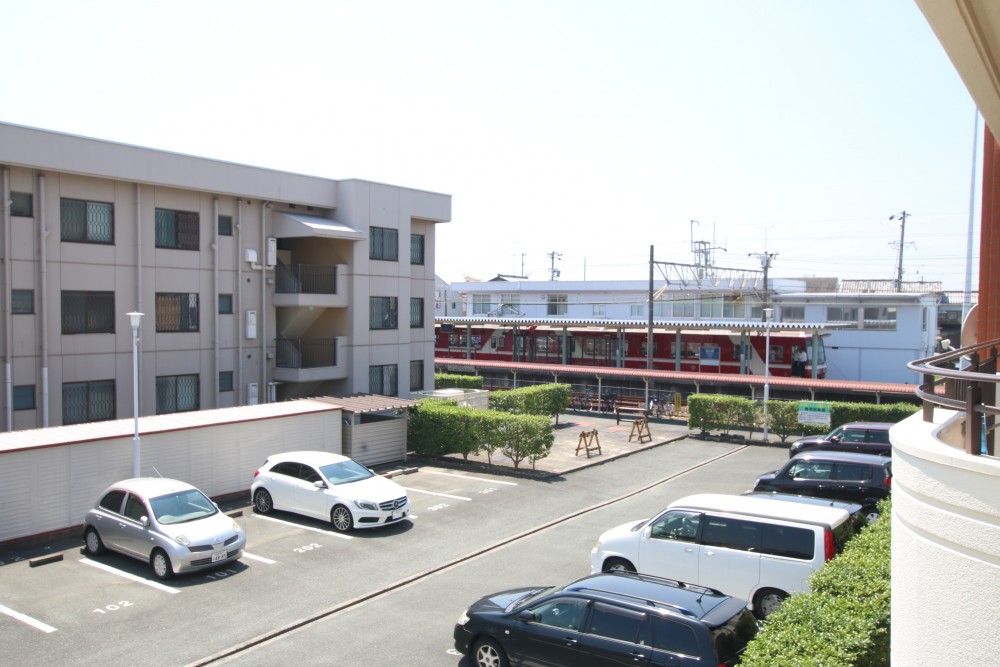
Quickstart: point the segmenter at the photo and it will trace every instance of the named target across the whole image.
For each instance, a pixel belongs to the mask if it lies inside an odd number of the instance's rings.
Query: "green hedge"
[[[410,450],[419,455],[436,456],[459,454],[467,459],[470,454],[486,453],[488,462],[497,451],[512,460],[516,469],[526,460],[532,464],[548,455],[554,442],[553,428],[548,416],[517,414],[457,406],[454,401],[430,399],[411,409],[408,421],[408,445]]]
[[[554,416],[557,424],[559,414],[569,407],[571,400],[572,386],[564,384],[550,383],[519,388],[508,390],[491,392],[489,396],[489,404],[492,409],[504,412],[529,415]]]
[[[435,389],[459,388],[466,389],[482,389],[484,385],[484,377],[476,375],[436,373],[434,377],[435,383]]]
[[[742,667],[771,667],[775,665],[794,665],[804,667],[882,667],[889,664],[891,587],[891,500],[886,500],[879,504],[883,518],[866,528],[848,544],[843,553],[828,563],[811,578],[811,592],[791,595],[777,611],[764,622],[762,630],[746,649],[741,662]]]
[[[777,435],[783,443],[792,435],[815,435],[824,434],[843,424],[858,421],[887,422],[896,423],[915,413],[920,407],[909,403],[879,404],[863,403],[831,402],[831,426],[798,423],[798,401],[768,400],[768,421],[769,433]],[[693,394],[688,397],[688,424],[690,428],[705,431],[720,430],[727,434],[730,430],[759,431],[763,428],[763,403],[746,398],[711,394]]]

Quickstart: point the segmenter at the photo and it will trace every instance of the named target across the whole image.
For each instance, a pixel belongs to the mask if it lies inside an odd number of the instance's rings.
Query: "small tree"
[[[519,468],[521,462],[528,459],[532,464],[548,455],[554,442],[553,430],[548,418],[534,415],[506,414],[497,413],[496,419],[490,424],[490,432],[485,434],[493,446],[512,461],[515,469]]]

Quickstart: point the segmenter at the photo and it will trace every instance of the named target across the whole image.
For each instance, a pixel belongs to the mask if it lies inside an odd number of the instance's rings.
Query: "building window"
[[[558,295],[549,295],[547,298],[547,315],[551,316],[556,315],[563,315],[567,314],[568,302],[568,297],[564,294],[560,294]]]
[[[218,379],[219,388],[219,392],[233,392],[233,371],[220,371]]]
[[[863,328],[867,330],[876,330],[895,331],[896,327],[897,309],[894,307],[865,307],[863,310]]]
[[[841,325],[841,328],[858,328],[858,308],[842,307],[827,307],[827,319],[828,323],[835,323]]]
[[[488,314],[491,306],[490,294],[473,294],[473,314]]]
[[[592,304],[592,316],[596,318],[602,318],[606,317],[606,304]]]
[[[23,410],[30,410],[35,409],[35,385],[22,385],[13,387],[12,399],[14,411]]]
[[[63,291],[61,295],[61,305],[62,335],[99,333],[115,333],[115,327],[114,292],[93,292]]]
[[[233,227],[232,216],[228,215],[219,215],[217,221],[217,227],[218,235],[223,236],[233,236]]]
[[[424,383],[423,372],[423,360],[410,360],[410,391],[422,391]]]
[[[34,314],[33,301],[33,290],[15,289],[11,291],[11,310],[12,314]]]
[[[218,314],[233,314],[233,294],[219,294],[218,301]]]
[[[66,383],[62,384],[62,401],[63,417],[62,421],[63,425],[110,420],[115,419],[115,380],[103,380],[101,381]]]
[[[195,212],[185,212],[156,208],[155,213],[155,245],[159,248],[164,248],[188,250],[199,250],[199,214]]]
[[[370,259],[393,261],[398,261],[398,230],[389,228],[375,227],[371,227],[370,232]]]
[[[410,328],[422,328],[424,325],[424,298],[410,298]]]
[[[60,199],[61,241],[107,244],[114,244],[114,225],[113,204],[69,199]]]
[[[196,373],[188,375],[162,376],[156,377],[156,414],[164,414],[198,410],[200,405],[199,396],[199,377]]]
[[[156,332],[190,332],[199,330],[199,294],[172,293],[156,293]]]
[[[781,322],[800,323],[805,323],[805,310],[804,306],[782,306],[781,311]]]
[[[423,265],[425,262],[425,239],[424,235],[418,234],[411,234],[410,263],[417,265]]]
[[[9,211],[11,216],[16,217],[33,217],[33,195],[30,193],[10,192],[10,202]]]
[[[369,393],[378,394],[386,396],[398,396],[397,379],[397,367],[394,363],[390,365],[378,365],[369,367]]]
[[[630,304],[630,318],[640,318],[648,315],[648,307],[645,305]]]
[[[370,297],[370,329],[376,330],[381,329],[396,329],[398,326],[398,301],[396,297],[373,297]]]

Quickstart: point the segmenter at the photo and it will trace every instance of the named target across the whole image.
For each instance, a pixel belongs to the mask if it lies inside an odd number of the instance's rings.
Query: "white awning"
[[[344,224],[330,219],[280,211],[273,214],[273,228],[275,236],[281,238],[315,236],[329,238],[337,238],[351,240],[365,240],[368,235]]]

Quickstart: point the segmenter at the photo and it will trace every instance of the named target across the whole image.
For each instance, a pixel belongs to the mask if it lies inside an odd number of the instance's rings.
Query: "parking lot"
[[[755,474],[773,468],[788,456],[780,449],[685,441],[648,450],[617,462],[546,479],[499,474],[478,468],[463,469],[425,465],[404,470],[394,479],[408,491],[411,519],[383,528],[338,534],[326,523],[279,512],[266,516],[255,514],[246,500],[223,505],[249,537],[243,560],[222,568],[160,582],[155,580],[146,564],[113,553],[91,559],[80,552],[79,543],[36,545],[32,553],[50,556],[50,562],[33,567],[28,553],[0,553],[0,628],[11,664],[42,663],[75,664],[95,663],[203,664],[236,651],[246,659],[255,643],[352,612],[388,592],[416,586],[439,573],[476,559],[491,559],[527,538],[544,541],[546,532],[566,528],[597,511],[640,503],[657,507],[679,493],[714,490],[743,491]],[[586,575],[590,544],[600,531],[597,525],[582,531],[564,570],[574,576]],[[483,592],[474,579],[458,585],[458,596],[470,599]],[[379,641],[376,633],[351,638],[349,643]],[[454,622],[457,609],[441,613],[445,627]],[[604,526],[619,519],[612,513],[597,523]],[[562,538],[555,552],[560,554],[568,547]],[[436,653],[448,636],[435,638]]]

